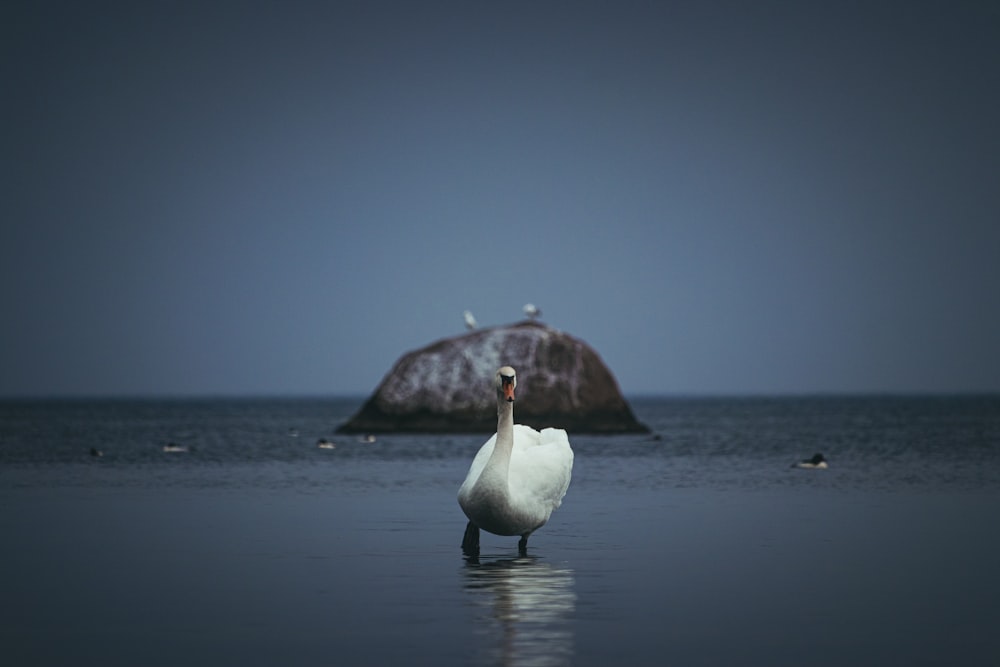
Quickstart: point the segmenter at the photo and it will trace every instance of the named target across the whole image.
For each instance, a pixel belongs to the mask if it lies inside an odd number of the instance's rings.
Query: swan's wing
[[[494,448],[496,440],[496,433],[480,448],[471,465],[466,478],[459,490],[459,497],[461,497],[470,490],[475,484],[490,458]]]
[[[540,432],[523,425],[514,425],[514,449],[511,459],[509,476],[512,494],[529,495],[537,502],[552,509],[559,507],[570,483],[574,456],[566,432],[561,429],[547,428]]]

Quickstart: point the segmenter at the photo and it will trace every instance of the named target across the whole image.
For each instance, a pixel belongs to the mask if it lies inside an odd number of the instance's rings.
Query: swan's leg
[[[527,549],[528,534],[524,534],[521,538],[518,543],[519,555],[526,555]]]
[[[469,521],[464,534],[462,544],[462,549],[464,553],[478,555],[479,549],[479,541],[480,535],[479,528],[471,521]]]

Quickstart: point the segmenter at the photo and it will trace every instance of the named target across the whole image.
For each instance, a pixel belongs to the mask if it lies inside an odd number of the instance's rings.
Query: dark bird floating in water
[[[816,453],[812,458],[803,460],[793,465],[793,467],[812,469],[826,469],[828,466],[826,461],[822,453]]]

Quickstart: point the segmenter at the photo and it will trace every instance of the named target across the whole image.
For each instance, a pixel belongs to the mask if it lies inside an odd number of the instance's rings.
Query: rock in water
[[[513,365],[518,375],[515,421],[539,429],[552,426],[566,429],[572,433],[649,433],[649,429],[636,419],[609,369],[592,348],[578,339],[532,320],[509,326],[481,329],[443,340],[406,354],[399,360],[359,411],[337,431],[347,433],[398,432],[484,432],[496,429],[496,401],[492,384],[497,367]]]

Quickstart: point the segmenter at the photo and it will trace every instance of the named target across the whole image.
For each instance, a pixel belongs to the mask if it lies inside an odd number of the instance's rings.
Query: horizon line
[[[374,391],[366,392],[251,392],[244,393],[206,392],[178,393],[173,392],[123,393],[104,393],[0,394],[0,402],[60,401],[189,401],[236,400],[254,401],[259,400],[365,400],[374,395]],[[621,392],[625,400],[646,399],[696,400],[703,399],[792,399],[815,398],[882,398],[904,397],[908,398],[963,397],[985,397],[1000,396],[1000,390],[898,390],[834,390],[768,391],[705,391],[701,392],[655,391]]]

